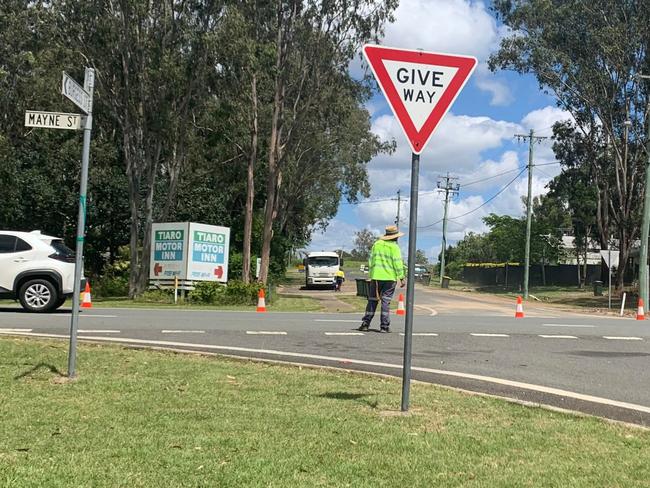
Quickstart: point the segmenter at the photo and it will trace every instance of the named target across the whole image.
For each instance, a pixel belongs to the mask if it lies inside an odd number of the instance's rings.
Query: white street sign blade
[[[62,93],[86,113],[90,113],[92,109],[92,96],[80,85],[72,78],[63,71],[62,84]]]
[[[25,126],[28,127],[53,128],[59,129],[78,130],[83,129],[85,125],[85,119],[86,117],[80,114],[33,111],[26,111],[25,116]]]

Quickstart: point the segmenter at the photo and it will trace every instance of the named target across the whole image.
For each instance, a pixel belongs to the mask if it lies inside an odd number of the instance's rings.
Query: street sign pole
[[[87,182],[88,178],[89,158],[92,124],[92,98],[94,87],[94,69],[90,68],[86,68],[85,73],[84,86],[84,90],[90,94],[90,99],[84,131],[82,158],[78,220],[76,244],[76,255],[74,279],[74,290],[70,329],[69,357],[68,358],[68,376],[71,378],[75,377],[76,351],[81,287],[81,282],[83,263],[83,249],[85,233]]]
[[[401,411],[407,412],[409,404],[411,369],[412,343],[414,298],[414,271],[416,258],[417,222],[418,191],[419,181],[419,162],[420,158],[419,154],[412,153],[411,184],[411,191],[409,221],[409,231],[408,254],[406,304],[404,343],[403,366],[402,396],[401,401]]]
[[[609,280],[608,287],[609,291],[608,292],[608,309],[611,310],[611,303],[612,287],[612,283],[611,262],[612,264],[611,255],[611,248],[608,244],[608,282]]]
[[[411,191],[409,228],[407,289],[401,409],[404,412],[408,410],[410,389],[415,267],[416,254],[418,189],[420,156],[434,131],[453,103],[477,64],[476,57],[425,52],[421,50],[399,49],[373,45],[364,45],[363,53],[391,109],[398,120],[412,150]]]

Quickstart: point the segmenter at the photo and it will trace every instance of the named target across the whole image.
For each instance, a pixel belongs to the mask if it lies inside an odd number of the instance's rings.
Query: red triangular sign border
[[[365,45],[363,49],[364,54],[394,114],[397,118],[415,154],[420,154],[424,149],[434,131],[457,97],[477,64],[477,59],[470,56],[463,56],[402,49],[373,45]],[[415,127],[401,98],[384,65],[385,60],[451,67],[459,69],[419,131]]]

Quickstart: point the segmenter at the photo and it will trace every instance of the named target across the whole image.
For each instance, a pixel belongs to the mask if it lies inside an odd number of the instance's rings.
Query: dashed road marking
[[[470,333],[471,336],[480,337],[510,337],[510,335],[509,334],[495,333]]]
[[[3,332],[32,332],[33,329],[29,328],[0,328],[0,331]]]
[[[185,333],[198,334],[202,334],[206,332],[203,330],[162,330],[161,332],[164,334],[174,334]]]
[[[109,315],[91,314],[93,315],[85,314],[80,314],[79,317],[86,318],[84,317],[91,318],[117,318],[117,316],[115,315]]]
[[[287,332],[283,331],[246,331],[247,336],[248,335],[287,335]]]
[[[582,324],[584,325],[572,324],[560,324],[548,323],[546,324],[542,324],[542,326],[547,327],[567,327],[572,328],[570,327],[577,328],[593,328],[598,327],[594,325],[590,325]]]
[[[643,338],[639,337],[627,336],[603,336],[604,339],[613,340],[620,340],[639,341],[643,341]]]
[[[342,319],[314,319],[315,322],[335,322],[354,323],[360,323],[360,320]]]
[[[412,333],[413,336],[426,336],[437,337],[438,335],[438,333]],[[402,336],[406,335],[403,333],[398,334]]]
[[[361,332],[325,332],[324,334],[328,336],[362,336],[365,334]]]
[[[576,336],[568,335],[540,335],[538,336],[542,338],[553,339],[577,339],[577,337]]]
[[[119,330],[110,330],[108,329],[102,330],[84,329],[80,329],[76,332],[81,333],[101,333],[114,334],[118,334],[122,332]]]

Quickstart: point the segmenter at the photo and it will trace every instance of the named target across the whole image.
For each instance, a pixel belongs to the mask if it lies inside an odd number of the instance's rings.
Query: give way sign
[[[400,123],[414,154],[419,154],[423,151],[433,132],[449,109],[465,84],[478,62],[475,57],[425,52],[418,50],[407,50],[366,44],[362,50],[394,114]]]

